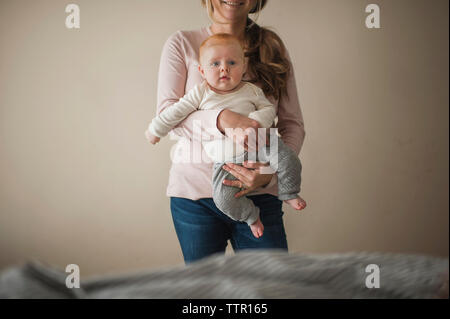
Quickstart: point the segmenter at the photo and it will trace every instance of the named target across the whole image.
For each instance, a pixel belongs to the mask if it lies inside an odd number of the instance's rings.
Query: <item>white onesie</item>
[[[210,89],[205,80],[203,81],[188,92],[176,103],[166,108],[157,116],[152,121],[149,126],[149,130],[153,135],[161,138],[165,136],[177,125],[191,113],[198,110],[223,109],[228,109],[257,121],[265,128],[270,128],[276,116],[276,112],[274,106],[265,96],[262,90],[255,85],[244,81],[244,85],[236,91],[224,94],[219,94]],[[222,139],[218,139],[201,142],[207,155],[215,162],[223,162],[230,161],[235,157],[241,155],[245,151],[243,147],[237,145],[229,138],[224,136]]]

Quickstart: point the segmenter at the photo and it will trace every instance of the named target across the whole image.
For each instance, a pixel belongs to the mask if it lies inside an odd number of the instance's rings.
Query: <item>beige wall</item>
[[[169,151],[174,142],[165,138],[156,148],[147,144],[142,133],[155,113],[157,71],[162,46],[166,38],[177,29],[194,29],[209,23],[200,1],[77,0],[81,10],[81,30],[68,30],[65,26],[65,2],[57,0],[0,0],[0,268],[33,258],[63,267],[71,262],[80,265],[82,275],[160,267],[182,262],[165,192],[170,164]],[[259,19],[261,24],[274,27],[284,40],[293,59],[307,135],[301,155],[303,163],[303,195],[310,205],[302,214],[285,207],[285,222],[291,252],[321,252],[372,251],[416,253],[449,256],[448,210],[449,206],[448,159],[449,100],[448,83],[448,0],[402,0],[390,1],[330,0],[271,0]],[[377,2],[381,8],[381,30],[370,30],[365,27],[365,5]]]

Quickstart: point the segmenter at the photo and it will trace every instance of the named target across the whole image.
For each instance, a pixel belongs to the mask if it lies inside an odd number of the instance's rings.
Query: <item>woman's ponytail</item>
[[[274,32],[266,28],[259,26],[250,19],[247,20],[246,41],[246,57],[248,57],[248,71],[252,82],[260,83],[264,92],[267,96],[271,96],[277,99],[287,95],[287,80],[291,67],[286,55],[286,49],[280,37]]]

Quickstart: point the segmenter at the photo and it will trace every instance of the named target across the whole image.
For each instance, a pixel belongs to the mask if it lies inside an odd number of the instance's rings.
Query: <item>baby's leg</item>
[[[297,210],[301,210],[305,208],[307,205],[305,201],[299,196],[296,196],[298,197],[288,200],[283,201],[288,204],[293,208]]]
[[[278,179],[278,198],[284,201],[296,210],[300,210],[306,208],[306,202],[298,195],[300,191],[302,166],[297,154],[287,146],[284,143],[277,135],[272,135],[270,141],[270,147],[261,148],[258,154],[259,160],[270,162],[270,165],[273,170],[277,171]]]
[[[215,163],[213,173],[213,199],[218,209],[222,211],[226,215],[232,219],[237,221],[246,222],[250,227],[254,236],[258,238],[262,236],[264,228],[259,218],[259,208],[254,205],[253,201],[244,196],[237,198],[233,197],[239,190],[238,188],[229,186],[223,184],[223,179],[236,180],[234,176],[222,168],[225,163]]]

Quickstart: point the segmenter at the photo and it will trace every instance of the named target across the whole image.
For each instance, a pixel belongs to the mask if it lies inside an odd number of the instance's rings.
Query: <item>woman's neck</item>
[[[245,36],[246,19],[241,22],[223,24],[215,23],[214,22],[211,26],[211,30],[213,34],[220,33],[225,33],[230,34],[236,36],[239,40],[244,40]]]

